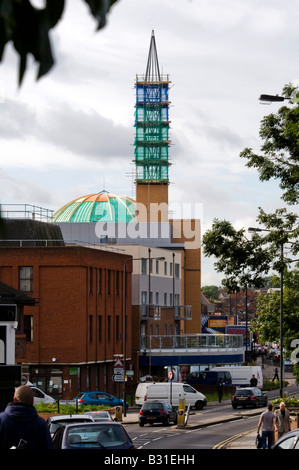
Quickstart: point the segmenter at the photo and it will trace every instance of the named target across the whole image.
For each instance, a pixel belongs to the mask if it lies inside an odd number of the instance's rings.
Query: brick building
[[[129,257],[118,252],[81,246],[17,247],[0,247],[0,280],[16,289],[26,293],[36,300],[36,306],[24,306],[24,318],[19,323],[15,343],[26,335],[26,347],[16,351],[16,363],[22,363],[22,370],[29,373],[30,380],[56,398],[62,397],[66,399],[74,398],[78,391],[98,389],[113,393],[118,393],[118,386],[112,380],[115,355],[123,353],[123,343],[124,261]],[[127,338],[126,347],[127,367],[131,362],[131,262],[126,264],[127,280]]]

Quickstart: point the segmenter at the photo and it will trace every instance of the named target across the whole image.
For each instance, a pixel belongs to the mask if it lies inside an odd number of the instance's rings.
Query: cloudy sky
[[[263,105],[257,100],[261,93],[280,94],[284,85],[299,78],[299,2],[295,0],[178,0],[119,0],[111,10],[106,28],[97,32],[84,0],[69,0],[63,18],[50,35],[57,64],[48,75],[36,82],[37,65],[31,60],[21,88],[17,84],[18,59],[12,48],[7,47],[0,68],[0,200],[2,204],[32,204],[55,210],[77,197],[105,190],[134,197],[134,132],[135,76],[145,72],[151,34],[154,29],[161,72],[170,74],[171,159],[169,197],[175,216],[182,202],[199,207],[203,230],[210,228],[214,218],[230,220],[237,228],[255,225],[259,205],[268,212],[282,206],[280,187],[275,182],[261,183],[255,170],[248,170],[239,155],[246,146],[259,150],[259,126],[263,116],[278,109],[278,104]],[[202,265],[202,284],[220,284],[221,276],[215,274],[211,260],[204,259]]]

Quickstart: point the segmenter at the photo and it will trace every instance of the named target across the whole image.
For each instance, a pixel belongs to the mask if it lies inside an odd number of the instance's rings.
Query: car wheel
[[[237,405],[236,404],[232,404],[233,409],[236,409],[237,407]]]
[[[195,404],[195,408],[198,410],[202,410],[203,408],[203,402],[201,401],[197,401]]]
[[[139,421],[139,426],[142,427],[144,426],[144,423],[140,422]]]

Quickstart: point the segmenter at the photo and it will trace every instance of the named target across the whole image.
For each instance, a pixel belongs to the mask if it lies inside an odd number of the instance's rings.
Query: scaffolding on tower
[[[136,133],[134,145],[135,145],[135,150],[136,184],[169,184],[169,147],[170,143],[169,136],[169,84],[171,83],[168,75],[161,75],[160,72],[154,31],[152,31],[149,53],[145,75],[136,75],[136,99],[135,122]]]

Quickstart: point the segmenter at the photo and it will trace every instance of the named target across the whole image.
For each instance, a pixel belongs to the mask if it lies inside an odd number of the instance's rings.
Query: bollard
[[[115,409],[115,420],[118,421],[122,421],[122,406],[116,406]]]
[[[183,409],[179,409],[178,412],[177,425],[180,426],[184,426],[185,414],[185,413]]]

